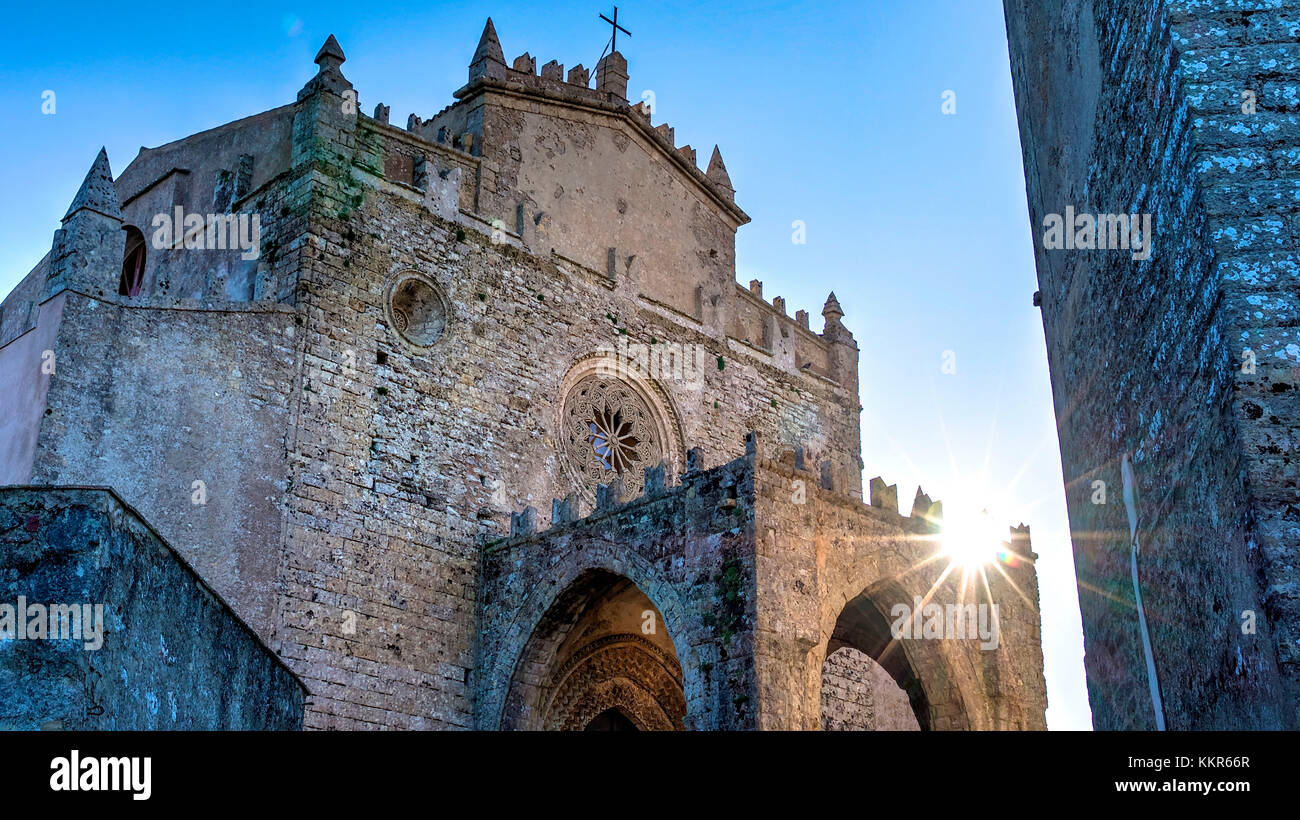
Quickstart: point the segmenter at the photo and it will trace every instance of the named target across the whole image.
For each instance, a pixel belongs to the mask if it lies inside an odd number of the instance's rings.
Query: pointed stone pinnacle
[[[62,222],[66,223],[76,213],[81,210],[90,210],[118,220],[123,219],[118,198],[105,148],[102,147],[93,163]]]
[[[718,184],[728,189],[733,189],[730,178],[719,150],[716,144],[709,162],[706,174],[709,179]]]
[[[330,34],[313,61],[320,66],[322,70],[337,69],[346,59],[343,50],[334,35]]]
[[[918,486],[917,493],[914,499],[911,512],[911,517],[916,518],[922,518],[927,517],[930,512],[933,503],[929,496],[923,492],[922,488]]]
[[[844,313],[833,291],[831,292],[823,308],[822,315],[829,320],[832,316],[837,320],[843,317]]]
[[[504,55],[492,20],[489,16],[486,23],[471,62],[473,64],[485,59],[492,59],[504,64]]]

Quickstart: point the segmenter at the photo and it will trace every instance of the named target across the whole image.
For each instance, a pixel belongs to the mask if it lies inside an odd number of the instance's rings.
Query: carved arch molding
[[[549,730],[581,731],[599,715],[610,709],[617,709],[639,729],[645,731],[682,730],[686,707],[679,665],[650,642],[635,634],[615,634],[597,640],[580,649],[551,676],[550,696],[543,710],[542,727]]]

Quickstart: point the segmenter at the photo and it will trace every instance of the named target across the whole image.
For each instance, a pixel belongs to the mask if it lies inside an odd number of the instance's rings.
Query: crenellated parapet
[[[458,110],[478,97],[485,88],[532,95],[568,105],[576,104],[623,116],[666,152],[678,158],[678,166],[700,185],[728,204],[742,224],[749,220],[734,204],[734,191],[718,148],[714,148],[707,170],[699,169],[695,150],[689,145],[679,146],[674,143],[672,129],[663,124],[651,128],[652,106],[643,100],[631,105],[627,99],[628,77],[626,57],[616,51],[604,56],[595,67],[594,86],[591,72],[580,63],[565,73],[564,64],[552,59],[538,69],[538,58],[526,51],[507,64],[494,24],[489,17],[470,63],[467,84],[453,94],[460,102],[446,108],[427,120],[419,120],[416,130],[431,139],[429,132],[444,129],[442,137],[458,144],[477,145],[476,155],[483,154],[482,112]]]
[[[765,447],[762,435],[751,431],[745,438],[745,456],[722,465],[706,469],[699,448],[688,449],[684,472],[673,478],[666,461],[644,468],[644,493],[626,498],[621,480],[598,486],[595,507],[585,516],[580,516],[576,494],[552,500],[550,521],[544,528],[537,508],[530,506],[511,514],[510,536],[487,545],[493,547],[538,536],[559,528],[581,526],[595,518],[626,513],[642,505],[679,493],[694,497],[703,486],[737,486],[742,472],[760,467],[788,478],[795,495],[807,498],[809,493],[824,501],[847,505],[876,518],[884,517],[912,533],[933,535],[944,532],[943,503],[918,488],[909,515],[900,513],[897,484],[887,485],[879,475],[869,481],[869,499],[864,502],[853,493],[848,477],[836,468],[835,454],[808,447]],[[1036,559],[1029,545],[1030,528],[1023,524],[1010,528],[1008,542],[1024,559]],[[718,505],[731,509],[734,494],[721,499]]]
[[[770,354],[777,365],[799,373],[818,376],[832,381],[857,394],[858,347],[851,332],[842,323],[843,312],[834,293],[830,293],[823,311],[825,321],[822,333],[818,334],[809,327],[808,312],[799,310],[793,319],[788,315],[785,297],[777,296],[769,302],[764,298],[762,281],[755,279],[746,287],[735,284],[736,300],[727,332],[730,337],[750,347]]]

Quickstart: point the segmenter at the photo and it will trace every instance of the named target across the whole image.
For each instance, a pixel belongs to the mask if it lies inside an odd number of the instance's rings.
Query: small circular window
[[[421,274],[410,272],[399,275],[389,288],[388,310],[392,327],[403,340],[415,346],[426,347],[433,345],[441,338],[445,330],[447,319],[447,307],[442,295],[434,284]]]

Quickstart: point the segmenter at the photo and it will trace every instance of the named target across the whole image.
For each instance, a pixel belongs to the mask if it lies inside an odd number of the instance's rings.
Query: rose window
[[[644,468],[658,464],[665,456],[653,415],[644,400],[625,384],[615,379],[593,376],[582,380],[571,391],[564,409],[564,443],[567,457],[589,489],[621,478],[626,497],[640,496],[644,487]]]

